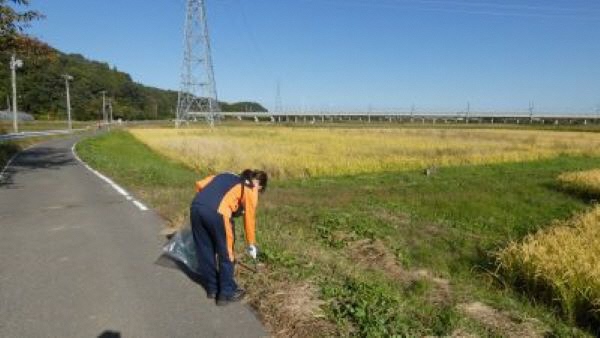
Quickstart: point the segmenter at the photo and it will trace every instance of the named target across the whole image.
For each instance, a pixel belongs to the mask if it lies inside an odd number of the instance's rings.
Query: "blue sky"
[[[468,101],[474,111],[526,111],[530,100],[534,100],[536,112],[591,112],[600,107],[600,3],[596,0],[548,0],[542,1],[504,0],[207,0],[215,74],[219,99],[227,101],[255,100],[272,109],[275,104],[278,81],[284,109],[365,110],[409,110],[413,104],[418,111],[464,111]],[[132,75],[135,81],[162,88],[178,90],[183,49],[183,28],[185,0],[126,0],[114,1],[86,0],[32,0],[31,7],[41,11],[48,17],[33,24],[28,32],[65,52],[82,54],[89,58],[106,62]]]

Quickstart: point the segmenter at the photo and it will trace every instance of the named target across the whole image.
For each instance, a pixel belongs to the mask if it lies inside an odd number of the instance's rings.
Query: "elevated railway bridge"
[[[417,113],[395,112],[316,112],[220,112],[212,113],[215,119],[225,119],[232,118],[242,120],[252,120],[256,122],[289,123],[328,123],[348,121],[355,121],[368,123],[373,122],[436,124],[480,123],[491,124],[532,124],[579,125],[600,124],[600,113],[561,114],[549,113],[540,113],[536,114],[503,112],[497,113],[480,112],[460,113]],[[206,119],[211,114],[204,112],[190,112],[188,118],[196,120]]]

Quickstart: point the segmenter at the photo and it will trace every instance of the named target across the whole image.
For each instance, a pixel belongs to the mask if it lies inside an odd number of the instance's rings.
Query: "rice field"
[[[558,178],[559,183],[564,189],[575,192],[581,194],[590,196],[599,197],[600,195],[600,169],[591,170],[578,172],[573,172],[561,174]]]
[[[550,297],[557,302],[571,321],[592,319],[600,324],[600,206],[596,205],[591,211],[574,217],[568,221],[559,222],[548,228],[525,238],[521,243],[513,242],[497,256],[501,269],[511,280],[524,282],[529,291]],[[560,187],[575,193],[593,197],[600,197],[600,169],[563,173],[557,179]]]
[[[272,126],[230,126],[226,128],[166,129],[135,129],[129,130],[134,136],[154,150],[168,157],[182,162],[199,171],[236,171],[248,167],[262,168],[275,177],[295,177],[338,176],[374,172],[421,169],[437,166],[472,165],[527,161],[551,158],[562,154],[585,155],[600,155],[600,135],[593,133],[559,132],[524,130],[423,129],[331,128],[295,128]]]
[[[571,321],[582,320],[587,321],[591,318],[600,323],[600,266],[599,262],[600,254],[600,206],[596,206],[593,210],[563,222],[558,222],[554,226],[527,237],[520,243],[514,242],[500,252],[498,258],[502,271],[508,275],[516,284],[524,283],[527,290],[536,294],[540,294],[557,302]]]

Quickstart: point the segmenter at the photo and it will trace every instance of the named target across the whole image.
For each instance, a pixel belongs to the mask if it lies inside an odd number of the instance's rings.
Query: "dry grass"
[[[531,318],[522,319],[510,313],[499,311],[487,305],[480,302],[473,302],[458,305],[458,309],[464,313],[469,317],[481,323],[490,329],[504,337],[545,337],[547,333],[545,329],[541,328],[541,324],[538,320]]]
[[[586,171],[574,172],[561,174],[558,179],[560,185],[567,190],[582,194],[596,197],[600,196],[600,169]]]
[[[318,288],[309,282],[269,281],[269,273],[262,272],[260,276],[254,276],[250,279],[246,278],[246,286],[253,291],[249,295],[248,300],[252,307],[258,310],[263,318],[263,322],[267,324],[270,332],[276,337],[315,337],[327,335],[333,336],[338,331],[334,324],[328,321],[322,309],[324,302],[320,300]],[[268,289],[259,287],[261,285],[269,285]]]
[[[512,278],[526,283],[528,287],[534,291],[546,293],[550,298],[558,300],[567,316],[574,321],[581,318],[599,320],[600,300],[600,206],[596,206],[593,210],[563,222],[559,222],[554,226],[529,236],[521,243],[514,242],[499,253],[498,258],[502,270]]]
[[[431,166],[466,165],[526,161],[553,157],[562,154],[600,155],[600,135],[591,133],[503,130],[394,129],[380,129],[368,128],[360,129],[290,128],[274,126],[243,127],[180,129],[132,129],[131,134],[158,152],[168,157],[182,161],[193,168],[204,171],[240,170],[247,167],[261,167],[276,177],[299,177],[331,175],[335,176],[380,171],[426,168]]]
[[[425,269],[407,270],[400,265],[394,255],[381,240],[362,239],[360,240],[348,242],[347,246],[351,260],[356,263],[361,265],[368,269],[379,269],[390,279],[406,285],[420,281],[424,281],[428,282],[432,285],[432,289],[427,293],[427,299],[434,304],[450,304],[452,299],[450,285],[448,280],[434,276],[429,270]]]

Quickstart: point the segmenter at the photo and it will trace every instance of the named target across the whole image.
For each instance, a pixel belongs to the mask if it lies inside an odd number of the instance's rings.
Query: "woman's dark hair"
[[[255,179],[258,180],[262,188],[261,188],[260,192],[264,192],[266,189],[268,181],[268,177],[267,173],[261,170],[244,169],[240,174],[240,177],[245,181],[250,182]]]
[[[260,192],[262,192],[266,191],[268,180],[268,176],[266,172],[260,170],[256,170],[255,173],[255,178],[259,181],[262,188],[261,188]]]

